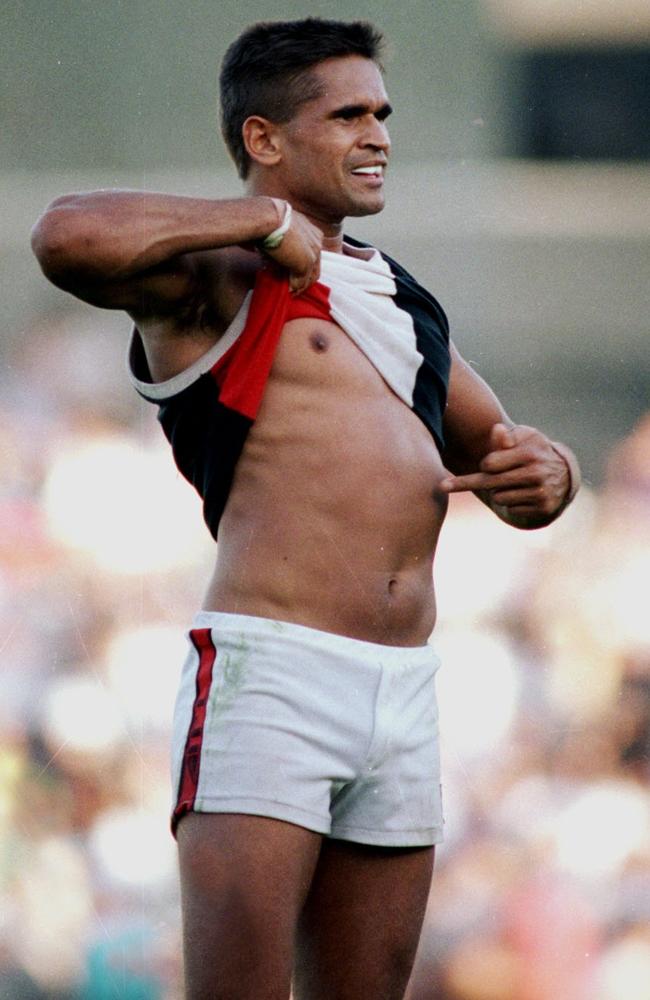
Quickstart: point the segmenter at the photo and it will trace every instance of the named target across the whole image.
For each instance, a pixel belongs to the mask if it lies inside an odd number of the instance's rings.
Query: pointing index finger
[[[450,476],[446,477],[440,482],[439,486],[442,491],[446,493],[453,493],[478,490],[487,489],[494,485],[494,481],[493,477],[485,473],[475,473],[461,476]]]
[[[498,473],[479,472],[456,476],[448,475],[440,482],[440,489],[447,493],[469,491],[496,491],[510,488],[519,489],[535,485],[535,479],[528,468],[516,466]]]

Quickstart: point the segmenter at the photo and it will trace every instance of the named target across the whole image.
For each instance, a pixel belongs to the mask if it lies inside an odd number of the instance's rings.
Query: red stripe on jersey
[[[219,402],[252,420],[256,418],[282,330],[289,320],[303,317],[330,320],[329,291],[326,286],[316,283],[298,296],[291,296],[288,279],[269,269],[263,268],[258,272],[245,327],[235,342],[210,371],[220,388]]]
[[[210,628],[190,630],[190,638],[199,656],[199,664],[196,677],[196,694],[182,762],[177,802],[172,819],[172,832],[175,834],[178,823],[181,817],[193,809],[198,786],[203,735],[208,699],[216,656],[216,650],[212,641]]]

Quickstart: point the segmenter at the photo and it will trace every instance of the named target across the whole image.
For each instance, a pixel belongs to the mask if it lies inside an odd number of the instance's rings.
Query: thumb
[[[516,443],[516,438],[513,428],[509,428],[504,424],[499,422],[493,425],[490,432],[489,445],[491,451],[495,451],[504,450],[513,447]]]

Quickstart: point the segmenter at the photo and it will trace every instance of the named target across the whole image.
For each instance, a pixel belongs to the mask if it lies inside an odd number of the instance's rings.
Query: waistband
[[[400,665],[407,661],[412,664],[439,661],[433,646],[428,643],[422,646],[396,646],[373,642],[313,628],[296,623],[244,614],[201,610],[195,614],[191,628],[211,628],[222,634],[233,633],[263,639],[283,640],[304,643],[336,654],[380,659],[385,666],[391,663]]]

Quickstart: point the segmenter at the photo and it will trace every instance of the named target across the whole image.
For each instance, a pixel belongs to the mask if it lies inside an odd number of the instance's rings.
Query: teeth
[[[377,166],[372,166],[356,168],[351,173],[358,174],[381,175],[383,169],[381,165],[375,165]]]

